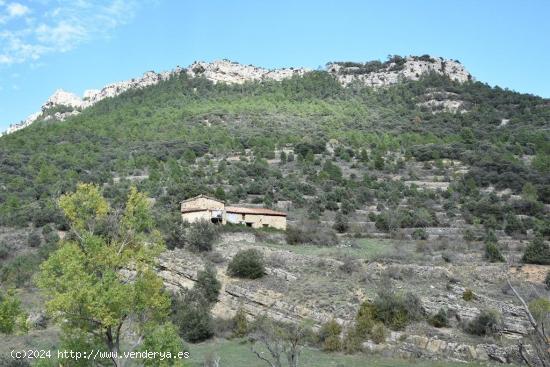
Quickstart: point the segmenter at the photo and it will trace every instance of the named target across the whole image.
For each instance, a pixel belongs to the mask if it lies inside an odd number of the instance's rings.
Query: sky
[[[329,61],[354,61],[385,60],[388,55],[429,55],[460,60],[479,82],[550,98],[550,0],[401,0],[383,1],[355,0],[324,1],[275,0],[271,1],[219,0],[0,0],[0,131],[38,110],[44,101],[59,88],[81,95],[87,89],[100,88],[106,84],[139,76],[149,70],[162,71],[187,66],[196,60],[210,61],[224,59],[270,68],[297,66],[313,68],[323,67]]]

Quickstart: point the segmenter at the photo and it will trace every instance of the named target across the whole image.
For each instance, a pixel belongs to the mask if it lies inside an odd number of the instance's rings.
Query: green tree
[[[195,285],[196,288],[201,291],[209,303],[213,303],[217,302],[219,294],[221,288],[221,284],[216,276],[216,270],[214,266],[208,265],[205,269],[199,272],[197,276],[197,281]]]
[[[169,312],[170,301],[163,288],[163,281],[155,274],[155,259],[163,249],[160,233],[152,228],[152,220],[149,210],[149,202],[145,195],[132,188],[129,193],[125,209],[120,215],[112,211],[96,185],[79,184],[75,192],[64,196],[60,200],[60,205],[68,219],[74,236],[60,243],[59,247],[41,266],[37,282],[47,299],[46,308],[53,318],[60,323],[66,340],[81,341],[84,345],[119,353],[123,345],[138,345],[150,328],[162,328]],[[119,224],[110,236],[101,236],[94,231],[99,221],[113,214]],[[116,367],[121,361],[113,358],[112,362]]]
[[[526,263],[546,265],[550,264],[550,248],[547,243],[545,243],[542,236],[538,236],[525,248],[522,260]]]
[[[143,342],[138,351],[162,351],[165,353],[169,353],[173,357],[184,351],[184,347],[182,341],[179,336],[176,327],[171,323],[170,322],[163,324],[156,324],[149,327],[146,331]],[[157,367],[180,366],[184,366],[184,358],[177,359],[163,358],[157,357],[155,358],[146,358],[142,360],[143,365],[147,367]]]
[[[200,290],[194,288],[189,290],[182,296],[176,296],[174,303],[173,321],[179,329],[179,334],[186,340],[193,343],[202,341],[210,338],[213,334],[213,322],[208,301]]]
[[[10,334],[18,330],[26,331],[26,314],[22,309],[20,301],[15,295],[14,291],[10,290],[5,294],[0,293],[0,333]]]

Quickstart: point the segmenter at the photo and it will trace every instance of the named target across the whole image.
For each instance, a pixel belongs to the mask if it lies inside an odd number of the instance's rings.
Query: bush
[[[448,316],[447,312],[445,309],[441,308],[438,312],[430,317],[428,321],[433,326],[437,328],[446,327],[449,325]]]
[[[370,333],[371,339],[377,344],[383,343],[386,340],[386,336],[387,332],[385,327],[383,323],[379,322],[378,322],[374,324]]]
[[[18,330],[27,331],[26,322],[27,315],[21,307],[21,303],[12,290],[4,294],[0,291],[0,333],[10,334]]]
[[[346,353],[350,354],[355,353],[361,350],[362,337],[360,336],[354,328],[350,328],[345,334],[342,343],[342,350]]]
[[[56,244],[59,242],[60,238],[57,232],[56,231],[52,231],[44,235],[44,236],[46,243],[51,244]]]
[[[523,257],[522,259],[524,263],[547,265],[550,265],[550,247],[546,244],[541,236],[538,236],[528,245],[524,251]]]
[[[187,228],[185,224],[181,223],[181,219],[177,221],[179,222],[173,223],[167,231],[165,238],[166,247],[171,250],[177,248],[183,248],[186,243],[186,234]]]
[[[471,242],[475,240],[476,238],[472,230],[470,229],[465,229],[463,233],[463,239],[467,242]]]
[[[204,296],[209,303],[216,303],[218,299],[220,288],[221,290],[221,284],[218,280],[216,276],[216,269],[212,266],[208,266],[203,270],[197,273],[197,281],[195,285],[195,288],[201,291]]]
[[[218,228],[210,222],[204,220],[197,222],[193,223],[189,228],[186,234],[186,240],[188,248],[192,251],[196,252],[200,252],[211,251],[213,247],[214,242],[218,239],[219,235]]]
[[[339,269],[343,272],[347,274],[351,274],[355,272],[359,269],[359,265],[356,263],[354,258],[350,256],[346,256],[343,261],[343,262],[339,267]]]
[[[471,289],[467,289],[463,292],[462,299],[469,302],[475,299],[475,296],[472,290]]]
[[[550,313],[550,300],[544,297],[539,297],[541,298],[536,298],[530,302],[529,302],[528,306],[529,310],[537,322],[542,324],[546,322]]]
[[[334,320],[331,320],[324,324],[323,324],[318,334],[323,350],[328,351],[339,351],[342,349],[342,345],[340,335],[342,331],[342,327]]]
[[[333,229],[337,231],[339,233],[344,233],[348,231],[349,229],[349,224],[345,215],[340,212],[338,212],[335,217],[335,223],[334,221]]]
[[[403,295],[399,294],[387,289],[382,289],[379,293],[374,303],[376,307],[377,319],[386,325],[395,329],[400,329],[407,325],[409,322],[418,320],[422,318],[424,312],[419,298],[415,295],[411,293],[407,293]]]
[[[382,288],[378,293],[377,297],[373,302],[365,301],[360,307],[357,314],[355,327],[359,335],[365,337],[372,332],[373,328],[377,322],[381,322],[386,326],[396,329],[401,329],[410,322],[420,320],[424,315],[424,310],[418,297],[411,293],[400,294],[396,293],[391,289],[386,289]]]
[[[34,231],[28,235],[27,240],[27,245],[34,248],[40,246],[42,242],[42,239],[40,233],[36,231]]]
[[[265,272],[263,256],[260,252],[254,249],[240,250],[233,258],[228,266],[228,272],[231,276],[243,278],[254,279],[262,277]]]
[[[373,303],[369,301],[364,301],[361,305],[357,313],[355,321],[355,327],[356,333],[360,336],[364,338],[369,334],[372,329],[374,325],[377,314],[376,313],[376,307]]]
[[[313,222],[305,222],[300,227],[294,226],[289,226],[286,231],[286,240],[288,244],[296,245],[297,244],[304,244],[308,243],[320,246],[332,246],[338,244],[338,238],[335,232],[330,228],[325,227]]]
[[[8,258],[10,252],[8,246],[4,243],[0,243],[0,260],[4,260]]]
[[[494,334],[497,330],[499,321],[499,315],[497,311],[493,310],[483,310],[479,315],[468,323],[466,327],[466,332],[475,335],[481,336]]]
[[[232,320],[233,322],[233,336],[236,337],[243,337],[248,334],[249,328],[248,321],[246,317],[246,315],[243,308],[241,307],[240,306]]]
[[[183,297],[179,296],[174,298],[173,307],[173,322],[179,329],[179,335],[189,342],[199,342],[210,338],[213,334],[213,324],[209,306],[205,307],[208,303],[201,291],[193,289],[187,291]]]
[[[412,234],[412,238],[416,240],[427,240],[429,236],[427,232],[424,228],[418,228],[414,230]]]
[[[485,246],[485,259],[486,259],[490,262],[494,263],[495,262],[504,262],[505,260],[499,249],[497,244],[493,242],[487,242]]]
[[[545,278],[544,283],[545,284],[547,289],[550,289],[550,271],[548,271]]]

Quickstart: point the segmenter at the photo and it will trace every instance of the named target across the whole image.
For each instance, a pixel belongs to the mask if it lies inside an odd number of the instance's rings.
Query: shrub
[[[206,299],[209,303],[213,303],[217,302],[221,285],[216,276],[216,269],[212,266],[208,266],[203,270],[197,273],[197,281],[195,287],[202,292]]]
[[[471,242],[475,240],[476,239],[474,234],[472,230],[470,229],[465,229],[463,233],[463,239],[468,242]]]
[[[401,329],[409,323],[409,322],[421,319],[424,312],[420,301],[418,297],[412,293],[400,294],[394,292],[390,289],[383,289],[379,291],[378,296],[374,302],[376,309],[376,319],[388,326],[395,329]]]
[[[347,274],[351,274],[358,270],[358,264],[356,263],[354,258],[349,256],[346,256],[342,264],[339,268],[342,271]]]
[[[27,331],[26,322],[27,315],[21,307],[21,303],[12,290],[4,294],[0,292],[0,333],[10,334],[17,330]]]
[[[381,322],[386,326],[396,329],[401,329],[410,322],[420,320],[424,315],[424,310],[418,297],[411,293],[400,294],[395,292],[391,289],[382,289],[378,293],[377,297],[373,302],[365,301],[360,307],[357,314],[355,327],[358,334],[364,337],[372,333],[373,328],[377,322]]]
[[[38,231],[34,231],[30,233],[27,238],[27,245],[34,248],[40,246],[42,242],[41,236]]]
[[[424,228],[418,228],[414,230],[412,234],[412,238],[416,240],[427,240],[429,236],[427,232]]]
[[[386,340],[386,336],[387,332],[385,327],[383,323],[379,322],[378,322],[374,324],[370,333],[371,339],[377,344],[383,343]]]
[[[185,224],[181,222],[181,218],[178,222],[173,224],[167,231],[165,238],[166,247],[169,249],[182,248],[186,245],[186,231],[187,229]]]
[[[311,222],[305,222],[298,226],[289,226],[286,231],[286,240],[288,244],[296,245],[297,244],[304,244],[308,243],[320,246],[329,246],[338,244],[338,238],[335,232],[330,228],[321,226],[317,223]]]
[[[541,236],[538,236],[525,248],[522,260],[526,263],[534,264],[549,265],[550,263],[550,247],[546,244]]]
[[[57,232],[55,230],[44,235],[46,243],[51,244],[55,244],[59,242],[60,238]]]
[[[335,221],[333,227],[338,233],[343,233],[348,231],[349,229],[349,224],[345,215],[340,212],[338,212],[335,217]]]
[[[355,321],[355,329],[358,335],[364,338],[369,334],[372,329],[374,325],[377,314],[376,313],[376,307],[373,303],[369,301],[364,301],[361,305],[357,313]]]
[[[489,242],[485,244],[485,259],[486,259],[490,262],[504,262],[505,260],[499,249],[497,244],[493,242]]]
[[[550,289],[550,271],[548,271],[545,278],[544,283],[545,284],[547,289]]]
[[[484,241],[486,243],[497,243],[498,241],[494,230],[490,229],[491,230],[488,230],[485,236]]]
[[[179,296],[174,299],[173,308],[173,322],[179,329],[179,335],[189,342],[199,342],[210,338],[213,334],[213,324],[209,306],[205,307],[208,303],[202,292],[192,289],[187,291],[183,297]]]
[[[475,296],[472,290],[471,289],[467,289],[463,292],[462,299],[469,302],[475,299]]]
[[[466,332],[475,335],[481,336],[494,334],[497,330],[499,321],[499,315],[497,311],[493,310],[483,310],[478,316],[469,322],[466,326]]]
[[[214,242],[218,239],[219,235],[218,228],[210,222],[204,220],[197,222],[193,223],[189,228],[186,234],[186,240],[188,248],[192,251],[196,252],[200,252],[211,251],[213,247]]]
[[[331,320],[324,324],[323,324],[318,334],[323,350],[328,351],[339,351],[342,349],[342,345],[340,335],[342,331],[342,327],[334,320]]]
[[[529,310],[537,322],[543,324],[547,319],[550,312],[550,300],[542,297],[532,300],[528,305]]]
[[[441,308],[438,312],[430,317],[428,321],[433,326],[437,328],[446,327],[449,325],[448,316],[447,312],[445,309]]]
[[[10,253],[8,246],[4,243],[0,243],[0,260],[6,260],[9,255],[9,251]]]
[[[350,328],[345,334],[342,343],[342,350],[346,353],[350,353],[348,354],[355,353],[361,350],[361,343],[363,338],[361,338],[361,337],[354,328]]]
[[[262,277],[265,272],[263,256],[260,252],[254,249],[240,250],[233,258],[228,266],[228,272],[231,276],[243,278],[254,279]]]
[[[240,306],[233,318],[233,336],[236,337],[243,337],[248,334],[249,327],[247,318],[243,308],[241,307]]]

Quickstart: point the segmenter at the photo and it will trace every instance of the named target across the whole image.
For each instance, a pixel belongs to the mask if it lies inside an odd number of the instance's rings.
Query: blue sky
[[[0,0],[0,131],[38,110],[43,101],[59,87],[81,95],[85,89],[99,88],[108,83],[139,76],[147,70],[161,71],[171,69],[177,65],[184,67],[196,60],[209,61],[224,58],[265,67],[302,66],[316,68],[334,60],[363,61],[386,58],[388,54],[411,55],[427,54],[460,60],[479,81],[550,98],[550,0],[468,0],[316,1],[142,0],[12,0]]]

